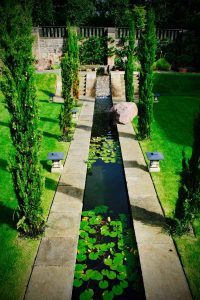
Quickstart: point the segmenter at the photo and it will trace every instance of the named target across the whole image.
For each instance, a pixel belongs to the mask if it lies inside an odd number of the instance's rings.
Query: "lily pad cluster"
[[[80,234],[77,252],[77,262],[75,270],[73,295],[77,294],[80,300],[97,299],[101,299],[108,300],[113,299],[121,295],[126,295],[128,289],[131,290],[132,295],[141,291],[142,289],[142,284],[140,268],[138,254],[135,239],[134,241],[133,231],[128,222],[127,216],[124,214],[119,214],[117,219],[108,209],[106,206],[98,206],[94,210],[84,211],[83,210],[80,228]]]
[[[91,140],[90,144],[89,155],[88,159],[87,164],[88,169],[91,169],[92,165],[99,159],[100,159],[106,163],[116,163],[120,164],[121,162],[121,153],[120,146],[118,141],[111,139],[106,138],[108,137],[93,137]]]

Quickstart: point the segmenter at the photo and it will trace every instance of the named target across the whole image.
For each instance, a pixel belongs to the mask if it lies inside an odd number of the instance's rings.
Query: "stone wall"
[[[35,41],[33,48],[33,53],[35,57],[38,62],[38,69],[44,69],[49,68],[52,64],[56,64],[60,62],[60,58],[63,52],[63,48],[66,42],[66,28],[64,27],[46,26],[48,27],[33,27],[33,33]],[[113,46],[117,48],[120,47],[119,42],[120,38],[124,37],[128,35],[128,28],[111,28],[95,27],[97,28],[89,27],[82,27],[77,29],[77,31],[83,38],[87,38],[91,36],[105,36],[105,35],[114,40],[114,43],[108,44],[108,48]],[[181,29],[157,29],[156,32],[157,38],[160,40],[167,38],[171,40],[180,39],[185,31]],[[114,65],[114,56],[112,57],[108,57],[107,62],[108,65]],[[140,33],[138,30],[136,33],[136,46],[140,37]]]
[[[34,28],[33,34],[34,38],[33,50],[33,54],[37,62],[38,68],[39,69],[45,69],[50,67],[50,65],[60,63],[60,57],[62,56],[63,50],[64,45],[65,47],[66,39],[62,37],[57,38],[53,37],[41,37],[39,33],[39,28]]]

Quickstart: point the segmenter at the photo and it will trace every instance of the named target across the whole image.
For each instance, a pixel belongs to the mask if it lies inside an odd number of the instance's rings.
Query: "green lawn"
[[[11,175],[7,169],[8,161],[12,156],[13,150],[9,133],[9,115],[4,105],[2,95],[0,95],[0,150],[0,185],[1,189],[0,200],[0,299],[7,300],[18,300],[23,299],[25,288],[28,280],[39,242],[39,240],[23,239],[18,237],[15,227],[15,223],[13,220],[15,216],[15,211],[17,204],[12,185]],[[46,218],[53,198],[59,175],[50,173],[50,167],[51,163],[46,161],[47,153],[51,151],[62,151],[67,154],[69,143],[58,142],[58,138],[60,134],[58,117],[60,110],[60,104],[52,103],[48,103],[48,92],[55,92],[56,75],[52,74],[37,74],[36,80],[38,91],[38,95],[40,102],[40,127],[43,132],[43,138],[40,156],[42,165],[44,169],[42,174],[45,178],[45,189],[43,195],[43,205]]]
[[[175,206],[177,198],[180,177],[180,173],[182,166],[182,152],[183,148],[190,157],[193,138],[193,121],[195,114],[200,106],[200,74],[159,73],[154,73],[154,92],[160,92],[159,103],[154,104],[154,121],[152,127],[152,140],[141,142],[141,146],[144,153],[148,151],[159,151],[163,153],[165,160],[161,162],[161,173],[152,173],[152,177],[160,200],[166,216],[171,217],[173,216]],[[197,220],[194,225],[196,237],[186,235],[180,238],[175,238],[176,243],[193,295],[195,299],[200,299],[200,222]]]

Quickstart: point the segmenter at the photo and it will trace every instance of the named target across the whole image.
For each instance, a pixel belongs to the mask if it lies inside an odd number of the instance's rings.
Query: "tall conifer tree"
[[[29,11],[23,8],[19,5],[10,5],[9,0],[6,5],[0,9],[0,33],[1,37],[0,42],[0,79],[1,89],[4,94],[7,107],[10,114],[10,131],[12,140],[15,150],[15,156],[11,159],[13,160],[10,167],[12,173],[13,183],[18,203],[18,214],[19,218],[17,227],[27,235],[36,235],[42,232],[44,228],[44,221],[42,207],[41,203],[42,189],[41,169],[39,159],[39,151],[41,139],[41,135],[38,129],[39,118],[35,84],[34,79],[34,70],[32,64],[33,60],[32,53],[32,42],[33,44],[31,17]]]
[[[153,95],[152,91],[153,85],[153,71],[152,66],[155,60],[156,40],[154,20],[154,13],[152,9],[147,10],[147,22],[145,28],[145,30],[141,32],[141,41],[139,54],[139,58],[141,65],[140,77],[139,86],[139,99],[138,112],[139,116],[138,127],[139,135],[140,139],[150,138],[151,130],[151,125],[153,118]]]

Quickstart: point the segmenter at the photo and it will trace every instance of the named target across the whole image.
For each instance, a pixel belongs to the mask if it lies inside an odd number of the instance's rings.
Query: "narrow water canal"
[[[114,299],[145,299],[140,266],[136,243],[129,210],[128,197],[125,180],[118,135],[116,127],[110,126],[109,111],[112,105],[111,97],[97,97],[96,99],[90,147],[88,161],[88,168],[84,198],[84,203],[80,229],[80,234],[79,238],[72,299],[74,300],[79,299],[103,299],[107,300]]]

